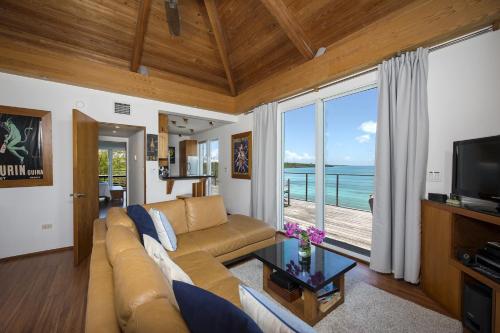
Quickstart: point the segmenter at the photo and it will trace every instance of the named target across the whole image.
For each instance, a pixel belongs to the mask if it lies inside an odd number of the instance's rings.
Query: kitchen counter
[[[166,187],[166,192],[167,194],[171,194],[175,181],[182,180],[197,180],[211,178],[215,178],[215,176],[209,175],[199,175],[197,176],[181,176],[159,177],[161,181],[166,181],[167,186]]]
[[[186,180],[192,179],[211,178],[215,178],[215,176],[209,175],[199,175],[197,176],[174,176],[164,177],[160,177],[161,180]]]

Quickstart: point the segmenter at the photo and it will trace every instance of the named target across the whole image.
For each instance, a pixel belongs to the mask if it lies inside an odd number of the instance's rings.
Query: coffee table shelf
[[[344,286],[344,274],[357,265],[354,261],[331,251],[325,248],[312,246],[311,257],[306,259],[302,258],[298,255],[298,241],[294,239],[289,239],[254,252],[254,256],[263,263],[263,288],[270,296],[297,316],[312,326],[318,322],[344,302],[345,291]],[[275,292],[276,285],[271,287],[272,282],[270,278],[273,271],[278,271],[297,284],[301,290],[302,296],[296,300],[290,301],[283,296],[289,291],[285,289],[281,292]],[[316,293],[331,282],[339,289],[333,296],[328,306],[322,306]]]

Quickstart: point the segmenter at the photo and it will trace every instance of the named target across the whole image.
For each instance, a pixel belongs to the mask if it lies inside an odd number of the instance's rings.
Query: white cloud
[[[365,134],[355,137],[355,140],[359,142],[360,143],[366,143],[370,141],[370,135],[368,134]]]
[[[377,123],[373,121],[364,121],[359,127],[359,129],[366,133],[373,134],[375,134],[377,129]]]
[[[307,153],[300,154],[289,150],[286,150],[285,153],[285,161],[288,162],[311,162],[315,159]]]
[[[345,156],[344,159],[346,161],[350,161],[351,160],[351,156]]]

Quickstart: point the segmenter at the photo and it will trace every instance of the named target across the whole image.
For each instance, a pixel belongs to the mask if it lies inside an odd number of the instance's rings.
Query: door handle
[[[72,193],[71,192],[70,197],[78,198],[82,197],[86,197],[87,195],[84,193]]]

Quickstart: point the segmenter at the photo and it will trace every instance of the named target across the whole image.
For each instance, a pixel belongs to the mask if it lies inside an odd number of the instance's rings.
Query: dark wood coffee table
[[[253,255],[259,260],[263,262],[263,289],[277,301],[310,325],[314,325],[337,307],[344,302],[344,274],[356,266],[356,262],[322,247],[312,245],[311,258],[301,258],[298,253],[298,240],[293,238],[253,252]],[[274,271],[278,271],[288,279],[298,285],[298,290],[293,291],[297,297],[293,297],[287,289],[281,288],[271,280],[270,276]],[[317,292],[332,282],[339,290],[328,303],[318,302]]]

